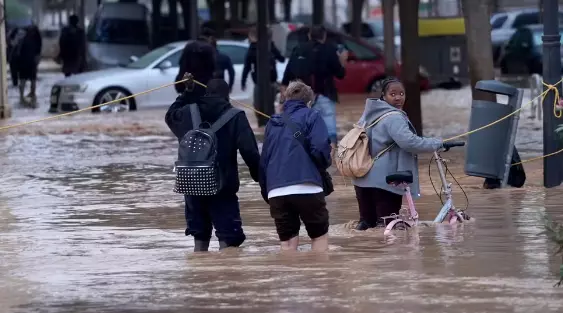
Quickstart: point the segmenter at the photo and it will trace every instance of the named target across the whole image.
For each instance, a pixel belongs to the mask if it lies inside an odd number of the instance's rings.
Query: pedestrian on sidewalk
[[[238,109],[236,114],[231,116],[215,133],[216,139],[216,160],[222,187],[215,195],[205,196],[191,196],[185,195],[185,216],[187,224],[186,236],[190,235],[194,237],[194,251],[207,251],[209,246],[213,228],[218,239],[220,249],[240,246],[246,239],[242,226],[237,194],[240,184],[238,173],[237,150],[249,168],[250,175],[254,181],[258,181],[260,155],[255,137],[244,111]],[[187,141],[184,137],[188,132],[198,128],[202,125],[213,125],[232,110],[236,110],[229,103],[229,88],[226,82],[220,79],[213,79],[208,82],[207,93],[203,96],[187,88],[171,106],[166,114],[165,121],[178,140]],[[196,102],[202,124],[193,126],[191,106]],[[180,143],[179,154],[185,145]]]
[[[15,56],[18,70],[20,103],[24,105],[31,105],[31,107],[35,108],[37,104],[36,84],[37,80],[37,72],[41,56],[42,44],[42,38],[39,30],[36,25],[31,25],[26,27],[25,34],[21,41],[20,46]],[[25,93],[25,88],[28,80],[30,83],[30,91],[27,96],[30,100],[29,104],[26,100]]]
[[[15,27],[10,30],[7,36],[7,60],[10,67],[10,72],[13,86],[17,87],[19,83],[18,55],[21,49],[21,44],[26,34],[25,28]]]
[[[312,241],[312,251],[326,251],[328,247],[329,216],[326,207],[324,184],[321,172],[327,169],[331,164],[331,149],[329,136],[327,128],[319,112],[308,108],[314,97],[313,90],[302,82],[295,81],[289,84],[285,91],[283,109],[283,113],[273,116],[266,126],[264,143],[260,163],[260,183],[262,195],[265,201],[269,203],[271,216],[274,220],[282,250],[297,250],[299,243],[299,233],[301,221],[305,224],[307,232]]]
[[[335,45],[326,42],[327,36],[327,32],[324,26],[318,25],[310,27],[309,36],[309,41],[298,45],[292,52],[282,80],[281,87],[282,92],[285,87],[293,80],[298,79],[311,86],[316,96],[313,102],[312,108],[319,111],[328,129],[333,149],[336,151],[337,137],[336,112],[336,104],[338,101],[337,91],[334,82],[334,78],[343,79],[346,73],[345,68],[348,58],[348,51],[339,52]]]
[[[275,113],[275,97],[277,93],[277,82],[278,78],[276,62],[284,63],[285,59],[275,45],[271,40],[271,32],[269,29],[270,43],[269,67],[270,71],[270,97],[263,103],[258,103],[258,88],[257,81],[258,77],[257,70],[258,57],[257,46],[258,37],[256,28],[252,27],[249,32],[248,37],[250,45],[246,55],[242,74],[241,87],[244,92],[246,89],[246,84],[249,72],[254,85],[253,96],[253,105],[256,110],[270,116]],[[264,115],[255,112],[258,123],[258,127],[263,127],[268,123],[268,119]]]
[[[414,198],[420,197],[419,190],[418,160],[417,153],[435,151],[443,146],[443,139],[419,137],[406,114],[402,109],[406,99],[404,85],[397,79],[392,77],[382,81],[381,99],[367,99],[364,112],[357,125],[369,125],[387,113],[376,125],[366,131],[370,140],[370,153],[372,157],[385,149],[391,144],[395,144],[390,150],[383,154],[374,162],[372,167],[366,175],[360,178],[354,178],[353,182],[359,207],[360,219],[356,229],[363,230],[374,227],[385,226],[382,218],[397,214],[401,208],[404,189],[386,183],[386,176],[394,172],[403,171],[410,171],[413,175],[413,182],[410,187]]]
[[[79,25],[79,19],[77,15],[71,15],[69,18],[69,25],[66,26],[61,30],[61,34],[59,40],[59,56],[57,57],[57,61],[62,63],[62,71],[66,77],[86,71],[86,38],[85,31]]]

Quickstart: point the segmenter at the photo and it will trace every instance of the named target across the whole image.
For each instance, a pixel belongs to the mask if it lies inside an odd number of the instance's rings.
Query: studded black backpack
[[[209,196],[216,195],[221,189],[223,185],[217,159],[217,138],[215,133],[242,110],[231,108],[225,112],[211,125],[206,122],[202,123],[199,109],[196,104],[190,104],[190,111],[192,119],[192,124],[194,128],[186,133],[180,140],[178,154],[178,159],[175,163],[176,181],[174,192],[186,195],[195,196]],[[200,127],[207,124],[210,127],[204,128]]]

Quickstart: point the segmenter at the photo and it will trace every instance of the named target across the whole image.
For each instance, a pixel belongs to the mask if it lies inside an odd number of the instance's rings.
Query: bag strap
[[[307,154],[313,162],[315,166],[319,169],[317,163],[310,153],[306,142],[305,141],[304,133],[302,132],[300,127],[290,119],[290,118],[286,113],[282,113],[281,116],[283,120],[285,125],[289,127],[293,133],[293,138],[297,140],[300,143]]]
[[[371,128],[377,124],[386,117],[390,115],[397,114],[403,114],[397,111],[393,111],[384,114],[377,119],[371,124],[367,127],[365,129]],[[393,143],[391,144],[382,150],[373,158],[373,162],[372,163],[379,159],[381,156],[396,146],[396,143]]]
[[[191,103],[193,104],[189,104],[190,112],[193,128],[193,129],[197,129],[200,128],[201,122],[202,124],[200,112],[197,104],[195,103]]]
[[[242,111],[238,109],[230,107],[232,108],[229,109],[218,118],[216,122],[212,124],[210,130],[214,132],[216,132],[220,129],[235,116]]]
[[[402,114],[401,112],[395,111],[390,111],[392,112],[388,112],[382,115],[371,124],[366,127],[366,129],[370,128],[376,125],[377,124],[386,117],[395,114]]]

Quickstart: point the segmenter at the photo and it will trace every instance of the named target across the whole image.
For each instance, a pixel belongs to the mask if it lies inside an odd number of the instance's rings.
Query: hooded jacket
[[[327,128],[318,111],[308,108],[303,101],[289,100],[284,103],[284,111],[292,122],[301,130],[307,144],[306,148],[295,138],[293,129],[285,125],[283,117],[275,114],[269,121],[266,127],[264,143],[260,163],[260,184],[263,198],[267,201],[267,193],[274,189],[293,185],[310,183],[322,187],[323,185],[319,169],[326,170],[331,164],[331,147]]]
[[[415,198],[420,196],[417,153],[426,152],[432,152],[442,147],[442,140],[437,138],[424,138],[417,135],[415,130],[404,111],[398,109],[381,100],[375,99],[367,99],[364,112],[358,123],[360,125],[370,125],[382,115],[389,112],[396,112],[399,114],[392,114],[385,117],[374,126],[368,129],[367,133],[370,140],[370,152],[372,157],[376,155],[394,142],[397,145],[385,153],[375,162],[369,172],[363,177],[353,179],[353,185],[360,187],[373,187],[386,190],[398,194],[403,195],[405,191],[401,188],[392,186],[386,183],[386,176],[394,172],[403,171],[411,171],[413,175],[413,182],[411,185],[411,193]]]
[[[232,194],[238,192],[240,185],[238,173],[237,149],[250,170],[250,175],[254,181],[258,181],[259,166],[260,156],[255,136],[244,112],[240,112],[221,128],[216,132],[217,140],[217,153],[219,168],[225,180],[225,183],[221,193],[228,193]],[[199,108],[202,122],[207,122],[212,124],[225,112],[232,107],[228,99],[217,96],[209,95],[201,97],[193,93],[185,92],[179,96],[166,113],[165,120],[170,129],[179,140],[189,131],[193,129],[190,110],[188,104],[197,103]]]

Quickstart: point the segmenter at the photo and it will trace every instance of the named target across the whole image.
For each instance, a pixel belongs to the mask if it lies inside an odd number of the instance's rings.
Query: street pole
[[[187,16],[189,17],[188,21],[183,21],[186,23],[186,27],[188,27],[188,29],[189,39],[194,40],[198,37],[199,33],[199,24],[198,7],[198,3],[199,2],[191,0],[193,1],[188,0],[188,4],[187,7],[189,11],[188,15]],[[185,1],[187,0],[182,0]]]
[[[7,72],[6,47],[5,18],[6,14],[5,7],[5,0],[0,0],[0,10],[2,11],[0,15],[1,20],[0,21],[0,119],[7,119],[11,117],[11,108],[8,102],[7,89]]]
[[[543,46],[543,78],[545,83],[553,85],[561,79],[561,66],[560,39],[558,15],[559,5],[557,0],[543,0],[544,10],[543,20],[544,30],[544,35],[542,36]],[[554,91],[549,91],[543,102],[543,112],[545,112],[543,119],[543,149],[544,155],[550,154],[560,150],[562,145],[558,139],[555,129],[562,121],[552,114],[555,96]],[[549,188],[559,186],[563,180],[563,154],[556,155],[544,158],[544,187]],[[561,84],[555,87],[559,90],[559,94],[561,94]],[[543,91],[547,90],[546,86]]]
[[[385,68],[386,75],[391,76],[395,76],[395,44],[394,19],[394,14],[395,0],[383,0],[382,3],[383,18],[384,44]]]
[[[323,25],[325,20],[324,17],[324,0],[312,0],[312,10],[313,8],[312,17],[312,24],[315,25]]]
[[[255,103],[260,103],[268,105],[274,105],[269,103],[270,95],[272,91],[270,79],[270,38],[268,30],[268,1],[256,1],[257,11],[257,84],[254,88],[258,88],[257,99],[255,99]],[[259,117],[259,126],[264,126],[260,121],[263,117]]]

